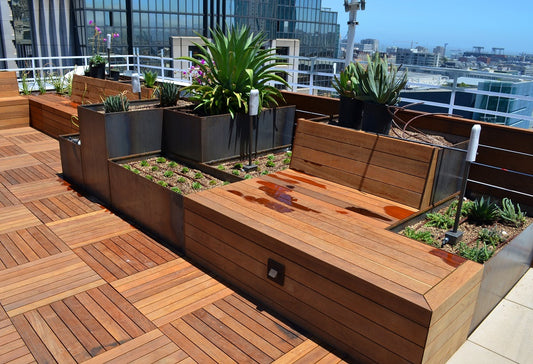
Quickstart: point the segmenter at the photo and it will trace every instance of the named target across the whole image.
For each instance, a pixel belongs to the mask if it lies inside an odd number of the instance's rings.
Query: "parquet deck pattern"
[[[90,196],[82,196],[61,179],[61,168],[57,141],[28,127],[0,130],[0,283],[0,363],[115,363],[138,362],[192,363],[271,362],[340,363],[342,359],[291,325],[278,319],[234,291],[216,278],[206,273],[106,209]]]

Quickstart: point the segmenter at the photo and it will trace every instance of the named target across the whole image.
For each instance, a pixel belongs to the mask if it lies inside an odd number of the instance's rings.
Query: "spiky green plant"
[[[120,94],[109,96],[104,100],[104,109],[105,113],[118,112],[128,111],[129,109],[129,102],[127,98],[124,93],[120,93]]]
[[[157,93],[159,95],[160,105],[162,107],[171,107],[176,105],[179,98],[179,92],[180,90],[177,84],[167,82],[163,82],[158,86]]]
[[[200,70],[202,76],[200,80],[194,79],[191,85],[186,87],[184,91],[189,92],[191,100],[197,103],[196,109],[203,113],[210,115],[230,113],[233,119],[237,113],[248,113],[248,102],[251,89],[259,90],[259,112],[264,107],[277,105],[279,100],[283,100],[281,93],[271,82],[277,82],[288,87],[288,83],[279,75],[287,72],[273,69],[280,63],[280,58],[274,55],[273,50],[262,47],[266,37],[262,32],[254,35],[247,26],[238,27],[232,25],[225,35],[221,28],[211,29],[212,41],[198,33],[204,44],[195,44],[198,48],[197,58],[185,57],[180,58],[191,62]]]
[[[516,205],[516,209],[512,201],[508,198],[503,198],[502,203],[502,208],[498,208],[500,217],[504,223],[518,227],[524,224],[526,220],[526,213],[522,211],[519,204]]]
[[[341,73],[340,71],[339,77],[335,76],[332,82],[332,85],[339,94],[341,96],[345,96],[350,98],[354,98],[362,95],[360,87],[359,74],[362,74],[364,72],[364,68],[359,62],[355,63],[351,62]],[[359,72],[356,69],[361,68]]]
[[[468,214],[468,218],[473,222],[479,225],[486,224],[490,224],[494,222],[498,218],[499,214],[498,206],[488,198],[481,197],[480,199],[476,199],[472,205]]]
[[[157,72],[148,70],[144,72],[143,73],[144,83],[147,88],[152,88],[154,87],[157,80],[158,75]]]
[[[361,95],[355,98],[369,102],[388,105],[396,105],[399,100],[399,93],[405,86],[407,82],[407,72],[403,72],[402,74],[398,74],[398,67],[392,64],[389,64],[386,58],[381,58],[377,51],[373,57],[367,56],[367,67],[357,67],[356,71],[359,81]]]

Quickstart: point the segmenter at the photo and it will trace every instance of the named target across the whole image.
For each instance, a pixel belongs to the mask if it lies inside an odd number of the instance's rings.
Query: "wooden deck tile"
[[[105,283],[96,273],[71,251],[51,256],[5,270],[0,271],[0,280],[3,284],[0,288],[0,302],[10,317],[29,311]]]
[[[36,180],[29,182],[16,184],[7,188],[22,202],[24,203],[49,197],[58,195],[72,190],[69,184],[63,180],[55,176],[49,176],[53,178],[36,179]]]
[[[68,251],[68,246],[60,239],[56,236],[44,225],[39,225],[25,229],[0,234],[0,270],[7,269],[52,255]]]
[[[16,230],[22,229],[40,224],[40,222],[27,208],[22,205],[14,205],[0,208],[0,233],[3,233]]]
[[[22,148],[25,145],[42,142],[50,142],[56,140],[50,137],[45,134],[33,129],[30,131],[22,130],[22,128],[20,133],[12,134],[11,135],[7,134],[5,136],[8,140],[15,144],[20,145]]]
[[[29,127],[23,127],[8,129],[4,129],[0,130],[0,136],[7,138],[10,137],[36,133],[36,131],[34,128],[27,126]],[[44,133],[43,136],[45,136]]]
[[[79,247],[112,237],[130,232],[135,230],[135,228],[107,210],[97,211],[65,219],[48,223],[47,226],[73,249]]]
[[[131,302],[147,317],[159,327],[178,318],[232,293],[230,289],[182,259],[178,258],[172,261],[130,276],[113,282],[112,285],[126,298]]]
[[[51,194],[51,197],[42,198],[37,200],[33,199],[31,195],[27,194],[19,197],[24,200],[31,200],[24,204],[30,211],[44,223],[52,222],[96,211],[103,210],[102,206],[86,198],[80,194],[74,191],[64,192],[70,188],[55,181],[50,181],[50,187],[47,191]],[[13,187],[13,191],[23,193],[22,188],[16,189]]]
[[[57,150],[59,147],[59,143],[56,139],[48,138],[50,139],[36,141],[20,144],[19,144],[22,149],[28,153],[34,153],[47,151],[52,150]]]
[[[0,172],[7,171],[7,170],[20,168],[38,165],[40,162],[29,154],[22,154],[9,157],[0,158]]]
[[[12,320],[26,342],[31,342],[30,349],[35,356],[43,360],[42,353],[47,352],[56,362],[84,362],[109,350],[114,349],[113,353],[127,352],[135,348],[135,344],[122,348],[121,345],[129,342],[136,338],[145,337],[146,333],[154,332],[155,326],[143,316],[129,303],[107,284],[63,299],[13,317]],[[173,344],[167,338],[165,344]],[[102,358],[112,358],[114,354]]]
[[[16,362],[21,363],[35,363],[35,360],[14,326],[1,306],[0,307],[0,363]]]
[[[162,362],[177,363],[189,357],[188,355],[166,336],[161,331],[156,329],[139,337],[129,341],[86,362],[87,364],[98,363],[116,363],[118,364],[128,362],[149,363],[160,361]]]
[[[111,282],[145,270],[178,258],[178,256],[152,239],[140,232],[136,231],[107,239],[75,249],[74,252],[102,277],[108,282]]]
[[[57,149],[44,151],[30,154],[42,163],[47,165],[55,171],[55,172],[60,173],[62,172],[61,162],[60,155],[58,147]]]
[[[20,204],[20,202],[6,187],[5,189],[3,185],[0,185],[0,208],[17,204]]]
[[[18,146],[13,144],[8,144],[10,145],[0,146],[0,158],[10,157],[23,154],[28,154],[23,149]]]
[[[35,158],[31,157],[38,164],[30,166],[23,166],[20,168],[15,168],[7,170],[0,172],[0,180],[4,185],[9,186],[23,183],[34,182],[38,183],[44,179],[48,179],[57,178],[57,174],[54,170],[47,166],[38,162]]]

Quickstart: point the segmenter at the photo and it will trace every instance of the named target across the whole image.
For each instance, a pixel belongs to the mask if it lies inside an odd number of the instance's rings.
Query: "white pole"
[[[355,30],[357,23],[356,19],[358,10],[364,10],[365,4],[365,0],[358,1],[352,0],[345,0],[344,4],[346,12],[349,12],[348,30],[347,39],[347,43],[345,61],[345,65],[348,66],[353,60],[353,56],[355,36]]]

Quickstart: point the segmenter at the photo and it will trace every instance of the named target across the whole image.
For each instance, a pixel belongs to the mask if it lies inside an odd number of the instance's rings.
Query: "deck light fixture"
[[[255,120],[256,122],[259,109],[259,91],[256,89],[252,89],[250,92],[249,103],[248,107],[249,115],[249,132],[248,149],[248,153],[249,161],[248,165],[243,166],[243,169],[247,172],[257,169],[257,165],[252,165],[252,151],[253,129],[253,125]]]
[[[141,99],[141,94],[140,75],[137,73],[133,73],[131,77],[132,87],[132,92],[134,93],[138,93],[139,99]]]
[[[445,238],[443,239],[442,246],[447,244],[454,245],[461,240],[463,233],[464,232],[458,231],[458,227],[461,214],[462,206],[466,189],[470,167],[473,162],[475,162],[478,146],[481,127],[478,123],[471,128],[469,144],[465,162],[462,184],[457,207],[453,229],[445,233]]]

